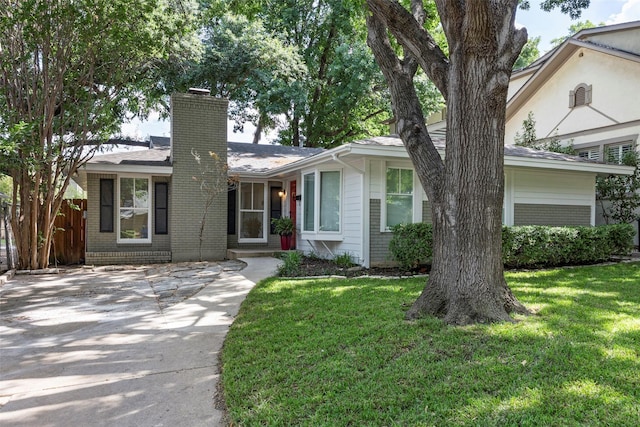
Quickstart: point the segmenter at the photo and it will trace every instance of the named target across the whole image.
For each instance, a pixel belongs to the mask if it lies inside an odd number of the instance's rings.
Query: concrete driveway
[[[226,264],[169,265],[130,269],[75,269],[59,275],[17,276],[0,288],[0,425],[25,426],[221,426],[223,413],[215,404],[218,381],[218,355],[225,336],[241,303],[255,282],[274,273],[278,261],[272,258],[246,258],[247,267],[241,271],[232,262]]]

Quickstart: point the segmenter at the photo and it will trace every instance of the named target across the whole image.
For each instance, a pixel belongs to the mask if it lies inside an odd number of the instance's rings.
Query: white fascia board
[[[138,165],[105,164],[89,163],[84,166],[84,170],[88,173],[128,173],[145,174],[161,176],[167,176],[172,175],[173,171],[172,166],[160,166]]]
[[[280,176],[289,174],[306,167],[319,165],[334,160],[334,156],[341,157],[349,155],[375,156],[389,158],[399,158],[408,159],[409,157],[404,146],[370,145],[364,144],[351,143],[336,147],[319,154],[267,171],[255,173],[238,173],[239,177],[254,175],[252,176],[269,177]],[[440,152],[441,156],[444,154]]]
[[[373,156],[389,158],[404,158],[408,160],[409,156],[404,146],[380,146],[355,145],[349,153],[349,154],[367,156]]]
[[[530,168],[575,171],[595,173],[601,175],[632,175],[634,171],[634,167],[609,164],[581,162],[573,162],[560,160],[540,159],[512,156],[505,156],[504,162],[505,166],[526,167]]]

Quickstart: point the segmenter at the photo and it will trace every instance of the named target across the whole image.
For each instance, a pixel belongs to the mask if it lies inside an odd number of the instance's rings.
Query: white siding
[[[514,203],[577,205],[591,205],[595,196],[595,174],[589,173],[576,173],[545,171],[539,171],[515,169],[513,173],[514,197]]]
[[[347,163],[353,167],[334,162],[330,162],[322,165],[319,170],[342,170],[341,205],[341,227],[340,240],[322,240],[322,235],[318,234],[312,239],[304,239],[311,235],[307,233],[299,235],[297,249],[302,250],[306,253],[313,252],[319,256],[329,258],[338,254],[348,253],[352,256],[352,260],[357,263],[364,263],[363,242],[363,201],[362,201],[364,177],[358,170],[364,171],[365,165],[363,158],[355,161],[351,160]],[[302,205],[298,204],[298,228],[301,229]],[[314,169],[309,169],[302,172],[306,173]],[[297,186],[302,187],[301,180]]]
[[[512,177],[512,184],[513,204],[535,204],[558,205],[590,206],[592,214],[591,225],[595,225],[595,174],[557,171],[539,171],[523,169],[512,169],[509,176]]]
[[[384,193],[383,182],[382,175],[383,177],[383,171],[385,167],[385,161],[381,159],[372,159],[370,162],[370,198],[377,199],[381,199]]]

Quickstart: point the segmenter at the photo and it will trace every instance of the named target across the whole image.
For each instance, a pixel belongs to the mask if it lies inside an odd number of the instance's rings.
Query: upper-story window
[[[591,160],[600,160],[600,147],[592,147],[590,148],[586,148],[579,151],[578,150],[578,155],[579,157]]]
[[[633,143],[625,143],[613,145],[605,146],[605,160],[609,162],[621,164],[625,156],[633,151]]]
[[[570,91],[569,98],[569,107],[571,108],[584,105],[589,105],[592,101],[592,85],[588,85],[583,82],[575,87],[575,89]]]

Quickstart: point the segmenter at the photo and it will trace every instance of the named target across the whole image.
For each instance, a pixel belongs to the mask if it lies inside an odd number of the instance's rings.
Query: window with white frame
[[[119,243],[146,243],[151,242],[151,232],[150,234],[151,220],[150,179],[145,177],[119,177],[118,240]]]
[[[341,171],[332,170],[330,171],[314,171],[303,175],[302,214],[303,232],[321,233],[326,232],[337,233],[341,231]]]
[[[303,176],[303,231],[314,232],[315,230],[315,173],[308,173]]]
[[[605,157],[607,162],[617,163],[621,163],[626,155],[633,152],[633,143],[621,143],[623,144],[610,145],[605,147]]]
[[[594,160],[600,160],[600,148],[598,147],[592,147],[590,148],[585,148],[578,151],[578,156],[585,159]]]
[[[413,202],[414,188],[413,169],[389,167],[386,170],[386,195],[385,199],[386,211],[386,228],[388,229],[397,224],[413,222]]]
[[[239,234],[239,240],[245,242],[261,242],[266,241],[266,217],[265,213],[266,187],[264,183],[252,182],[241,182],[239,186],[240,203]]]

